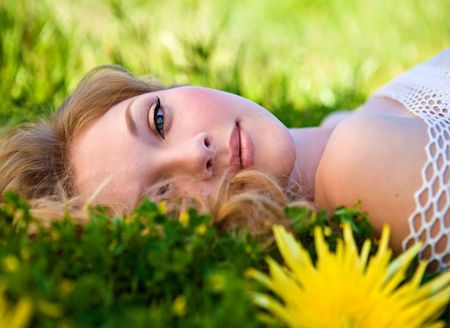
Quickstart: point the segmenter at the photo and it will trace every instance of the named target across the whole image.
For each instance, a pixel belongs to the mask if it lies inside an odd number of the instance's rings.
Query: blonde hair
[[[138,95],[168,88],[159,83],[137,78],[118,66],[105,65],[94,68],[82,79],[74,92],[63,104],[52,117],[33,123],[29,123],[11,130],[3,136],[0,146],[0,192],[15,191],[29,200],[34,214],[46,222],[59,218],[68,211],[76,221],[81,223],[87,220],[86,204],[81,204],[73,182],[71,164],[68,158],[72,138],[115,105],[125,100]],[[224,179],[219,193],[212,201],[193,197],[194,202],[176,199],[170,200],[173,209],[182,210],[188,203],[211,213],[215,224],[224,229],[231,229],[245,226],[253,233],[257,234],[267,231],[274,222],[287,223],[283,210],[290,200],[275,179],[263,172],[252,170],[239,172],[235,177]],[[312,207],[310,203],[303,203]]]

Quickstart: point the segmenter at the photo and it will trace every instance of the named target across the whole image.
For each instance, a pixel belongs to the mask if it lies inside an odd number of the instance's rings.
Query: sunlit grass
[[[2,122],[29,120],[58,105],[87,70],[99,64],[114,63],[123,65],[138,75],[154,75],[166,82],[199,84],[239,93],[256,101],[276,112],[287,125],[316,125],[324,115],[335,108],[355,108],[375,89],[403,70],[426,59],[446,47],[450,34],[450,23],[445,14],[446,0],[424,1],[417,0],[337,1],[288,0],[280,2],[264,1],[140,1],[57,1],[8,0],[0,4],[1,62],[0,73],[2,80],[0,118]]]

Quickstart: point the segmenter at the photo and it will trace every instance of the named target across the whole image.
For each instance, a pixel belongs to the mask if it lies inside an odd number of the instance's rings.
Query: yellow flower
[[[226,285],[226,281],[224,276],[223,275],[219,273],[214,273],[210,278],[210,282],[212,289],[216,292],[220,292],[224,290]]]
[[[184,211],[180,213],[179,218],[180,223],[185,227],[188,225],[189,221],[189,214],[186,212]]]
[[[62,279],[60,283],[59,284],[59,291],[60,295],[65,296],[72,292],[72,291],[74,288],[74,283],[72,280],[68,279]]]
[[[163,200],[159,202],[158,207],[161,213],[163,214],[167,214],[168,210],[167,201]]]
[[[199,235],[204,235],[206,233],[207,229],[206,225],[204,224],[200,224],[200,225],[196,227],[196,233]]]
[[[323,231],[324,235],[328,237],[331,236],[332,232],[333,231],[329,228],[331,227],[325,226]]]
[[[377,254],[369,259],[370,241],[366,240],[359,255],[349,224],[344,224],[344,240],[338,240],[336,253],[332,253],[328,248],[320,228],[316,227],[314,233],[318,259],[315,267],[305,248],[295,240],[293,236],[280,226],[273,227],[277,245],[288,267],[283,268],[271,258],[267,260],[269,266],[270,276],[253,269],[248,269],[247,274],[267,287],[282,299],[282,303],[265,294],[254,292],[254,299],[257,304],[291,327],[350,327],[378,328],[389,327],[443,327],[444,323],[435,321],[450,300],[450,270],[421,286],[419,286],[427,264],[422,261],[411,280],[401,285],[405,277],[407,268],[422,247],[417,243],[390,263],[391,251],[388,246],[389,234],[389,227],[384,225]]]
[[[7,255],[3,260],[3,266],[6,272],[13,272],[17,270],[20,264],[18,260],[15,256],[11,255]]]
[[[0,327],[17,328],[27,327],[29,323],[32,316],[32,301],[28,298],[21,298],[14,307],[11,305],[4,295],[4,288],[0,286]]]
[[[177,296],[173,303],[172,308],[174,313],[178,316],[184,316],[186,313],[186,298],[182,295],[178,295],[180,296]]]

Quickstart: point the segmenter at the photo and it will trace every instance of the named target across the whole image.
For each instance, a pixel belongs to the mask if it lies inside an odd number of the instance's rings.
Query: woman
[[[283,217],[282,209],[290,199],[304,199],[330,211],[339,206],[352,206],[357,199],[362,200],[361,209],[368,212],[374,227],[379,230],[385,222],[391,225],[393,249],[399,251],[419,239],[425,242],[423,256],[432,260],[434,266],[441,270],[448,269],[450,261],[450,185],[450,113],[450,48],[441,55],[405,73],[378,91],[355,112],[341,112],[328,117],[319,127],[288,129],[268,111],[251,101],[232,94],[205,88],[188,86],[164,88],[160,85],[138,79],[119,69],[103,67],[90,72],[52,118],[14,131],[4,138],[0,152],[0,190],[14,190],[29,198],[36,207],[42,209],[53,200],[60,204],[67,198],[106,204],[114,211],[130,211],[142,198],[171,199],[195,196],[199,203],[212,212],[216,223],[225,227],[245,225],[256,231]]]

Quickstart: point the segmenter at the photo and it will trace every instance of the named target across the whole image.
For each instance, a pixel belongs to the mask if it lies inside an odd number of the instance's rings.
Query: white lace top
[[[422,185],[414,194],[416,208],[410,215],[408,220],[410,231],[409,236],[403,241],[402,246],[404,250],[420,239],[425,242],[421,257],[429,259],[430,263],[434,262],[433,267],[440,271],[450,269],[450,130],[450,47],[436,57],[407,71],[377,91],[374,95],[386,97],[399,101],[408,110],[425,121],[428,127],[429,140],[425,147],[427,159],[421,171]],[[444,248],[441,252],[437,252],[437,245]]]

